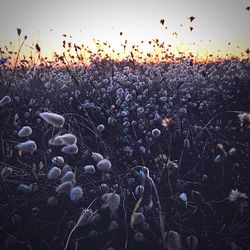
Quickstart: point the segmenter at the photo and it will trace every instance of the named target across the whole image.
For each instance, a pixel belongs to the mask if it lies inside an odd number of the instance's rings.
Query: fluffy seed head
[[[31,135],[32,134],[32,130],[31,127],[27,126],[22,127],[19,131],[18,134],[19,137],[27,137]]]
[[[95,172],[95,167],[92,165],[88,165],[84,166],[84,173],[90,174],[94,174]]]
[[[98,163],[99,162],[104,159],[102,155],[98,153],[93,152],[92,155],[93,160]]]
[[[27,153],[36,151],[37,147],[36,143],[34,141],[30,140],[27,141],[22,143],[17,144],[16,147],[17,149]]]
[[[60,156],[55,156],[57,157],[52,158],[52,164],[56,166],[62,166],[64,163],[64,158]]]
[[[57,167],[52,167],[49,172],[48,175],[48,179],[51,180],[57,179],[61,174],[61,169]]]
[[[76,136],[70,133],[69,133],[59,136],[61,141],[62,141],[63,145],[70,145],[75,144],[77,143],[77,139]]]
[[[67,171],[61,179],[61,181],[62,183],[70,181],[70,182],[74,182],[75,178],[75,174],[71,171]]]
[[[73,188],[70,192],[70,197],[71,201],[76,202],[77,202],[81,199],[83,195],[83,191],[82,191],[81,187],[77,187]]]
[[[64,146],[61,150],[61,152],[68,154],[73,155],[78,153],[78,146],[75,144],[71,144],[73,145],[68,145]]]
[[[73,186],[72,182],[68,181],[66,182],[65,182],[60,185],[56,188],[56,193],[59,195],[64,193],[66,194],[70,193],[71,189],[72,191]]]
[[[102,159],[104,160],[99,161],[97,165],[97,168],[101,171],[109,171],[111,169],[111,165],[112,166],[110,161],[106,159]]]
[[[102,196],[102,200],[106,201],[105,202],[104,207],[108,206],[112,214],[119,208],[120,202],[120,196],[118,194],[114,193],[106,193]]]
[[[40,117],[48,123],[51,124],[56,127],[63,127],[63,126],[65,122],[65,118],[62,116],[54,113],[44,112],[42,113],[40,113]]]
[[[52,138],[49,140],[49,145],[58,146],[64,145],[63,144],[63,143],[61,139],[61,136],[56,136]]]

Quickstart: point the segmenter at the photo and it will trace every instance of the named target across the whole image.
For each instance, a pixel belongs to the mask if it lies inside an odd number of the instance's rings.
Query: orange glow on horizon
[[[201,0],[176,1],[164,0],[145,1],[141,0],[134,1],[110,0],[101,1],[97,0],[72,0],[71,2],[64,0],[43,1],[33,0],[18,1],[12,0],[2,0],[2,13],[0,17],[0,24],[9,23],[1,26],[0,39],[0,47],[2,52],[2,57],[10,55],[15,62],[17,52],[24,36],[28,36],[19,54],[20,59],[38,56],[34,45],[39,44],[41,51],[40,56],[53,60],[55,52],[61,56],[64,52],[70,57],[78,58],[78,56],[74,48],[74,44],[81,48],[84,43],[84,49],[80,49],[85,61],[90,55],[86,50],[91,50],[94,54],[98,54],[102,58],[108,57],[117,60],[121,60],[131,57],[131,51],[136,61],[165,61],[168,56],[192,55],[197,60],[213,60],[226,59],[230,57],[249,58],[248,49],[250,45],[250,11],[246,10],[250,4],[249,0],[236,1],[232,0],[213,0],[207,1]],[[21,36],[17,37],[16,28],[22,28]],[[159,39],[158,45],[148,41],[155,41]],[[72,48],[67,48],[70,42]],[[65,41],[65,48],[63,48],[63,41]],[[99,38],[99,46],[97,44]]]

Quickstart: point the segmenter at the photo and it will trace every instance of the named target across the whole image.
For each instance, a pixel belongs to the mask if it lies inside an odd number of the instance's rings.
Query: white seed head
[[[93,160],[98,163],[99,162],[104,159],[102,155],[98,153],[93,152],[92,155]]]
[[[63,126],[65,122],[65,118],[62,116],[54,113],[44,112],[42,113],[40,113],[40,117],[48,123],[51,124],[56,127],[63,127]]]
[[[17,191],[23,194],[26,194],[30,192],[30,187],[28,185],[24,184],[21,184],[17,187]]]
[[[10,167],[4,167],[1,172],[1,177],[3,178],[7,178],[13,173],[13,169]]]
[[[84,166],[84,173],[89,174],[94,174],[95,172],[95,167],[92,165],[88,165]]]
[[[56,136],[50,139],[49,141],[49,145],[58,146],[64,145],[63,144],[63,143],[61,139],[61,136],[59,135],[57,136]]]
[[[120,202],[120,196],[118,194],[114,193],[106,193],[102,196],[102,200],[106,201],[105,202],[105,206],[103,207],[108,206],[112,214],[119,208]]]
[[[83,191],[82,191],[81,187],[77,187],[73,188],[70,192],[70,197],[71,201],[76,202],[77,202],[81,199],[83,195]]]
[[[71,189],[72,191],[73,186],[72,182],[68,181],[66,182],[64,182],[56,188],[56,193],[59,195],[64,193],[66,194],[70,193]]]
[[[178,197],[184,202],[187,202],[188,201],[186,193],[180,193],[182,194]]]
[[[64,158],[61,156],[57,156],[53,158],[52,159],[52,164],[56,166],[62,166],[64,163]]]
[[[73,145],[67,145],[62,148],[61,151],[62,152],[66,154],[68,154],[73,155],[78,153],[78,146],[75,144],[71,144]]]
[[[49,172],[48,175],[48,179],[51,180],[57,179],[61,174],[61,169],[57,167],[52,167]]]
[[[31,135],[32,134],[32,130],[31,127],[27,126],[22,127],[19,131],[18,134],[19,137],[27,137]]]
[[[62,169],[62,175],[65,175],[68,171],[72,171],[72,168],[68,165],[66,164]]]
[[[16,147],[17,149],[27,153],[36,151],[37,147],[36,143],[34,141],[30,140],[27,141],[22,143],[17,144]]]
[[[111,169],[111,165],[112,166],[110,161],[106,159],[102,159],[104,160],[99,161],[97,165],[97,168],[101,171],[109,171]]]
[[[60,136],[60,140],[62,141],[63,145],[70,145],[75,144],[77,143],[77,139],[76,136],[70,133],[68,133]]]
[[[102,132],[105,128],[106,127],[102,124],[101,124],[97,126],[97,130],[100,132]]]
[[[138,185],[135,190],[135,194],[138,195],[142,195],[144,192],[144,186],[140,185]]]
[[[62,183],[67,182],[72,182],[73,183],[75,179],[75,174],[71,171],[67,171],[61,179],[61,181]]]

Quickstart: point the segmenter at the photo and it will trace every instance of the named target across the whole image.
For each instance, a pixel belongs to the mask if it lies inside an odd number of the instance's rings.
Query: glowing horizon
[[[139,44],[142,51],[146,53],[150,51],[150,47],[146,42],[152,39],[158,39],[162,42],[173,45],[174,49],[189,52],[203,56],[220,51],[222,56],[228,53],[240,57],[240,53],[248,48],[250,44],[250,11],[245,10],[250,4],[249,0],[236,1],[236,0],[207,1],[193,0],[186,1],[178,0],[174,1],[166,0],[145,1],[141,0],[133,1],[105,0],[101,1],[95,0],[52,1],[46,0],[42,2],[29,0],[20,1],[10,0],[2,0],[2,13],[0,17],[0,23],[7,23],[5,27],[1,27],[0,38],[0,42],[1,46],[10,42],[17,43],[17,39],[16,28],[22,28],[22,36],[27,35],[26,50],[33,44],[38,42],[42,49],[43,54],[48,56],[54,51],[61,53],[62,33],[72,37],[69,41],[78,45],[84,44],[88,45],[93,49],[93,39],[100,39],[100,41],[107,41],[114,49],[118,49],[121,43],[128,39],[128,47],[134,44]],[[192,22],[187,18],[193,15],[195,18]],[[164,26],[159,23],[161,19],[165,20]],[[177,31],[178,37],[172,34]],[[118,34],[123,31],[122,37]],[[190,27],[194,27],[191,32]],[[139,43],[143,40],[143,44]]]

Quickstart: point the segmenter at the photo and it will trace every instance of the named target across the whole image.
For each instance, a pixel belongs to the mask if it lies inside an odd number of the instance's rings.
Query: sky
[[[1,11],[0,18],[0,45],[6,44],[10,41],[15,42],[17,38],[16,28],[22,28],[22,34],[28,36],[27,44],[39,42],[46,52],[54,50],[59,51],[62,39],[62,34],[72,35],[72,41],[78,44],[86,43],[91,44],[93,38],[98,38],[103,41],[106,40],[116,49],[125,38],[132,44],[138,43],[142,40],[149,40],[156,37],[162,41],[184,47],[180,49],[198,50],[203,52],[207,50],[211,51],[220,49],[229,52],[237,54],[237,50],[244,50],[250,46],[250,11],[246,11],[246,7],[250,6],[250,0],[211,0],[207,1],[201,0],[110,0],[45,0],[41,1],[33,0],[0,0]],[[164,19],[167,30],[160,24],[160,19]],[[196,17],[191,24],[188,17],[193,16]],[[178,33],[178,38],[172,35],[173,31]],[[123,37],[119,36],[119,32],[123,32]],[[191,33],[189,26],[194,27]],[[145,44],[143,49],[148,50]],[[228,47],[228,42],[232,43]],[[240,49],[236,48],[240,45]]]

